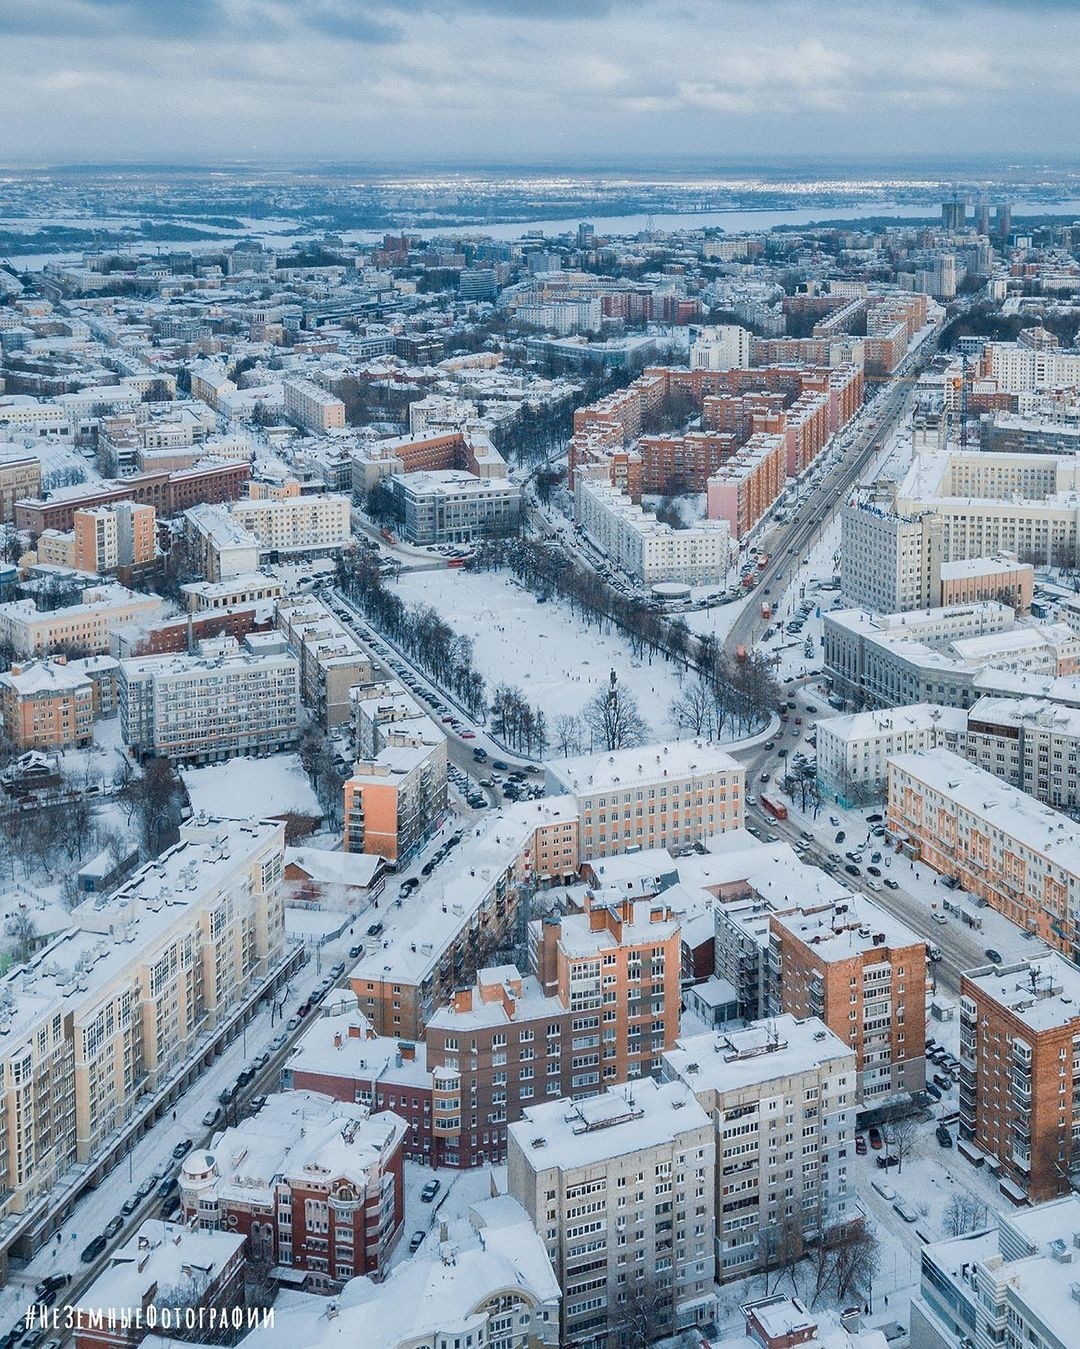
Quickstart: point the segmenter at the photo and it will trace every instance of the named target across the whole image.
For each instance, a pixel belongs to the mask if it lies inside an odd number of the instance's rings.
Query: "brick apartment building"
[[[868,1108],[880,1098],[923,1090],[925,1083],[925,1019],[926,941],[868,899],[850,893],[839,900],[790,908],[770,915],[770,976],[772,1009],[799,1017],[818,1016],[856,1055],[859,1099]]]
[[[372,1113],[364,1106],[337,1101],[312,1092],[298,1091],[271,1096],[259,1114],[215,1136],[208,1149],[197,1149],[186,1157],[180,1172],[180,1195],[185,1220],[201,1230],[227,1230],[247,1237],[251,1258],[309,1273],[309,1287],[330,1292],[357,1275],[381,1276],[404,1219],[403,1159],[404,1121],[391,1111]]]
[[[1000,1189],[1014,1202],[1036,1204],[1069,1191],[1080,1155],[1080,968],[1054,952],[1040,958],[972,970],[960,975],[960,1135],[1001,1166]]]

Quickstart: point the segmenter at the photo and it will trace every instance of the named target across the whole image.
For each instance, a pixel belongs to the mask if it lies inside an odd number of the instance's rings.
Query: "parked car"
[[[410,1240],[409,1247],[409,1252],[414,1253],[419,1250],[425,1238],[426,1234],[423,1230],[416,1230],[413,1234]]]
[[[275,1053],[281,1050],[287,1042],[287,1036],[283,1033],[279,1033],[270,1041],[269,1049]]]
[[[107,1242],[106,1237],[102,1234],[94,1238],[83,1250],[81,1254],[81,1259],[88,1264],[98,1258],[104,1252]]]
[[[368,926],[367,932],[367,936],[373,938],[379,937],[382,933],[384,929],[383,923],[377,921]]]
[[[915,1223],[918,1218],[918,1213],[905,1199],[897,1199],[893,1204],[894,1211],[907,1223]]]
[[[174,1176],[168,1176],[159,1183],[156,1193],[159,1199],[167,1199],[178,1186],[178,1179]]]
[[[867,868],[868,874],[869,874],[875,877],[881,877],[881,869],[876,865],[870,864]],[[880,856],[876,854],[873,856],[877,857]]]
[[[137,1188],[136,1193],[137,1197],[141,1200],[148,1196],[154,1187],[156,1177],[151,1176],[144,1179]]]
[[[124,1223],[123,1217],[118,1215],[113,1217],[106,1226],[103,1234],[108,1241],[117,1235],[123,1228]]]
[[[363,954],[364,949],[362,945],[358,944],[349,948],[349,955],[351,959],[359,959]]]
[[[861,872],[859,867],[853,863],[848,862],[845,866],[845,871],[852,876],[859,876]]]
[[[124,1216],[130,1216],[138,1207],[141,1201],[138,1195],[134,1195],[125,1200],[121,1207],[121,1211]]]
[[[261,1071],[269,1064],[269,1053],[263,1051],[253,1061],[256,1071]]]
[[[402,883],[399,889],[399,898],[405,899],[412,894],[420,885],[420,881],[416,877],[411,877]]]
[[[249,1107],[252,1114],[258,1113],[267,1103],[267,1096],[263,1095],[259,1095],[250,1100]]]
[[[882,1179],[876,1179],[871,1182],[872,1188],[887,1202],[892,1203],[896,1198],[895,1192],[883,1177]]]
[[[942,1092],[947,1092],[952,1088],[953,1084],[951,1077],[941,1073],[935,1073],[933,1076],[933,1081],[939,1088]]]
[[[286,1022],[286,1029],[290,1032],[298,1028],[301,1024],[302,1018],[298,1015],[294,1015]]]
[[[71,1282],[71,1275],[66,1273],[60,1273],[47,1276],[35,1285],[34,1296],[40,1298],[50,1291],[57,1291]]]
[[[876,1158],[876,1164],[879,1169],[887,1169],[894,1166],[899,1166],[900,1160],[897,1156],[890,1154],[882,1154]]]
[[[940,1146],[944,1148],[951,1148],[953,1145],[953,1139],[950,1131],[944,1123],[939,1123],[936,1128],[935,1132],[935,1136]]]
[[[886,877],[884,880],[884,885],[891,890],[897,890],[900,888],[898,882],[894,879],[890,877]]]
[[[865,1136],[861,1133],[856,1135],[855,1140],[855,1146],[857,1154],[864,1155],[867,1153],[867,1142]]]
[[[988,960],[995,964],[1000,964],[1002,961],[1002,956],[995,948],[986,948],[984,952],[985,955]]]
[[[867,888],[873,892],[880,892],[882,889],[882,885],[877,881],[873,879],[869,879],[867,882]]]
[[[939,1088],[933,1082],[927,1082],[924,1089],[926,1094],[933,1100],[938,1103],[942,1098],[942,1094]]]
[[[867,1130],[870,1146],[876,1150],[882,1149],[883,1141],[881,1133],[877,1126],[872,1126]]]
[[[441,1181],[437,1179],[432,1179],[424,1185],[421,1191],[420,1198],[422,1202],[428,1203],[432,1202],[441,1188]]]
[[[220,1116],[221,1112],[220,1107],[213,1107],[204,1114],[201,1122],[204,1127],[209,1128],[216,1124]]]
[[[184,1139],[173,1148],[172,1152],[172,1156],[178,1160],[182,1160],[191,1150],[193,1143],[191,1139]]]

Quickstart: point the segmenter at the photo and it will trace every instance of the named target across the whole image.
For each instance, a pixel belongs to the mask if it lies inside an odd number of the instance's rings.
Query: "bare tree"
[[[36,923],[26,907],[22,905],[5,921],[4,930],[6,935],[13,939],[13,958],[19,964],[26,962],[34,952],[40,939]]]
[[[583,718],[591,737],[593,747],[609,751],[641,745],[646,741],[650,730],[639,712],[636,700],[619,686],[616,672],[611,670],[608,687],[600,690],[586,705],[583,711]]]
[[[582,744],[582,719],[576,714],[560,714],[554,719],[552,741],[553,745],[560,757],[566,758],[581,752]]]
[[[806,1252],[806,1242],[801,1221],[797,1213],[783,1216],[780,1221],[763,1227],[759,1235],[759,1250],[766,1295],[774,1291],[786,1273],[795,1289],[795,1267]]]
[[[887,1151],[897,1158],[898,1165],[897,1170],[901,1175],[905,1158],[909,1156],[918,1133],[918,1120],[914,1114],[896,1112],[889,1115],[882,1123]]]
[[[943,1213],[942,1230],[948,1236],[960,1236],[983,1227],[987,1219],[987,1209],[985,1204],[974,1195],[965,1190],[955,1188]]]
[[[674,1328],[674,1306],[672,1288],[652,1275],[635,1280],[628,1274],[628,1283],[619,1303],[612,1309],[612,1328],[618,1336],[620,1343],[630,1349],[646,1349],[657,1341],[672,1335]]]
[[[676,726],[696,736],[713,734],[716,717],[716,699],[714,687],[706,675],[700,672],[686,684],[671,705],[671,716]]]

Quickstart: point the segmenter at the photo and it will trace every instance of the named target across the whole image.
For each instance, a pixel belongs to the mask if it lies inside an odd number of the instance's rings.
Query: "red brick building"
[[[229,1231],[248,1237],[251,1257],[308,1273],[308,1287],[330,1292],[358,1274],[379,1278],[404,1220],[403,1166],[405,1122],[390,1110],[372,1114],[365,1105],[350,1104],[306,1090],[271,1096],[261,1112],[214,1137],[210,1148],[193,1151],[184,1161],[179,1181],[184,1218],[202,1230]]]

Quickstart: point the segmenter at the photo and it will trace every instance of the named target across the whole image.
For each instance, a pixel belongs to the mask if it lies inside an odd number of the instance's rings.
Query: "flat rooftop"
[[[647,1078],[580,1101],[554,1101],[527,1108],[524,1119],[509,1126],[508,1133],[514,1136],[526,1160],[536,1172],[555,1167],[572,1171],[673,1142],[683,1134],[701,1128],[712,1131],[710,1119],[683,1082],[656,1083],[652,1078]]]
[[[925,941],[902,922],[865,895],[852,893],[827,905],[815,905],[803,899],[793,908],[783,908],[773,916],[772,922],[809,947],[824,962],[840,962],[871,951],[925,945]]]
[[[801,1019],[786,1014],[753,1023],[744,1029],[702,1034],[678,1039],[675,1046],[663,1055],[665,1078],[675,1078],[697,1092],[704,1090],[723,1092],[742,1090],[832,1064],[839,1071],[849,1063],[854,1068],[854,1051],[846,1045],[816,1016]]]
[[[665,778],[678,780],[719,773],[742,774],[742,767],[731,755],[702,740],[679,740],[633,748],[583,755],[549,762],[548,772],[569,791],[589,795],[607,788],[625,789],[661,783]]]
[[[1067,1026],[1080,1018],[1080,967],[1056,953],[1049,952],[1036,958],[998,966],[988,966],[964,972],[963,978],[1016,1016],[1034,1031],[1039,1032]]]

